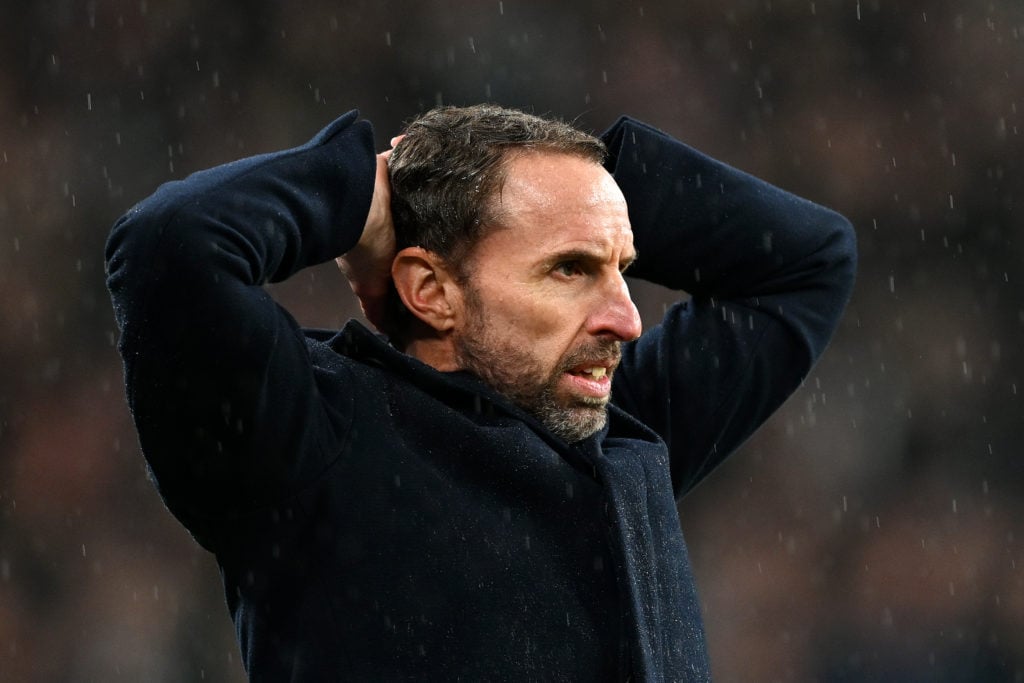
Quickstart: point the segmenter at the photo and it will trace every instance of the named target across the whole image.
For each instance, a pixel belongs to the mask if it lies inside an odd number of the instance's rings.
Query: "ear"
[[[440,257],[433,252],[417,247],[409,247],[397,252],[392,264],[392,278],[397,292],[407,309],[420,320],[439,333],[447,332],[456,325],[461,303],[461,292],[453,275]]]

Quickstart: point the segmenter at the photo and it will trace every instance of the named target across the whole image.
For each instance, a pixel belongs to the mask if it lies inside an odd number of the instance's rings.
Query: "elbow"
[[[125,267],[130,262],[129,253],[139,248],[135,245],[140,241],[141,236],[140,231],[135,229],[133,215],[139,208],[136,207],[119,218],[114,224],[106,240],[104,252],[104,264],[109,288],[111,280],[116,280]]]
[[[785,315],[792,330],[801,341],[796,345],[803,348],[805,354],[800,364],[809,371],[825,350],[837,330],[852,295],[856,279],[857,263],[857,242],[855,229],[849,220],[837,213],[828,210],[824,221],[819,221],[818,227],[824,238],[814,254],[811,269],[813,274],[802,290],[804,299],[802,305],[790,309],[791,315]]]
[[[827,236],[822,254],[827,274],[826,280],[833,291],[836,299],[839,303],[840,312],[845,307],[851,296],[856,279],[858,259],[856,230],[851,222],[839,213],[829,211],[828,219],[824,227],[824,232]]]
[[[105,263],[108,276],[128,266],[138,270],[140,265],[148,263],[160,254],[162,241],[165,234],[172,222],[187,222],[191,220],[185,215],[194,204],[192,195],[185,192],[186,184],[182,181],[170,181],[160,186],[155,192],[132,207],[114,223],[105,245]]]
[[[131,286],[139,285],[153,275],[151,267],[159,250],[159,245],[166,220],[163,220],[151,210],[140,204],[134,207],[115,222],[105,244],[104,259],[108,290],[115,296]]]
[[[105,243],[104,262],[107,289],[111,296],[119,325],[123,323],[124,312],[135,308],[147,292],[151,291],[153,284],[162,282],[172,266],[170,262],[181,249],[169,249],[165,238],[172,222],[181,216],[181,203],[170,201],[158,193],[134,206],[114,223]]]

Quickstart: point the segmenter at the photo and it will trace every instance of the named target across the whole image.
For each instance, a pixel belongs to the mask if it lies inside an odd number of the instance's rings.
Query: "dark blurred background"
[[[1024,473],[1020,459],[1024,432],[1024,130],[1024,5],[1018,0],[724,0],[542,3],[523,0],[385,2],[2,1],[0,18],[0,681],[242,681],[243,676],[214,561],[167,514],[147,477],[124,401],[114,325],[104,284],[103,245],[111,222],[160,183],[229,159],[302,143],[341,112],[357,107],[374,123],[381,149],[411,115],[437,104],[496,102],[574,121],[597,132],[628,112],[719,158],[846,214],[858,228],[861,264],[856,294],[834,344],[801,389],[766,427],[680,506],[705,612],[714,671],[718,681],[1024,681]],[[341,276],[328,265],[304,272],[274,291],[304,324],[335,327],[359,312]],[[637,284],[636,295],[647,322],[658,318],[667,293]]]

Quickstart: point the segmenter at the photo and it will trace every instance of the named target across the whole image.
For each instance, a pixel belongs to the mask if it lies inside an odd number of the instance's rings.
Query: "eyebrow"
[[[553,254],[541,263],[546,267],[550,267],[567,260],[571,261],[576,260],[587,262],[605,262],[605,257],[597,250],[589,250],[585,248],[571,248]],[[635,249],[629,256],[622,259],[619,268],[620,272],[625,272],[636,260],[638,255]]]

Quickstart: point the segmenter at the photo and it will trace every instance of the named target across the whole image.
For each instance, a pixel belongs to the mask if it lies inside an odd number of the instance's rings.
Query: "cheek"
[[[498,307],[504,319],[508,321],[511,329],[528,336],[536,343],[556,343],[559,338],[572,335],[571,330],[574,316],[571,308],[559,305],[548,296],[532,293],[528,296],[513,297],[507,296],[502,298]]]
[[[523,350],[534,358],[548,372],[554,370],[573,349],[579,333],[580,326],[573,312],[544,302],[544,304],[533,307],[529,312],[521,311],[511,319],[509,329],[514,342],[522,346]]]
[[[484,311],[484,319],[489,329],[488,333],[504,338],[547,366],[553,366],[569,351],[584,325],[585,311],[578,301],[565,301],[558,293],[505,280],[491,283],[478,289],[478,300]]]

